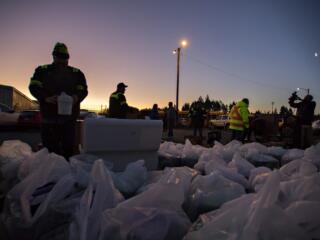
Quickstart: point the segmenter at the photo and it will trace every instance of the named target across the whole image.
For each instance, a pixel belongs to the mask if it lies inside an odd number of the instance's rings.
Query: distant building
[[[27,110],[32,109],[37,109],[39,108],[39,104],[35,101],[31,99],[15,88],[11,86],[3,85],[0,84],[0,103],[4,104],[17,111]]]

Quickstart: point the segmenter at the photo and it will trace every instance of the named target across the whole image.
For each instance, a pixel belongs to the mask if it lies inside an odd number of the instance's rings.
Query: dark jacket
[[[196,108],[191,108],[189,112],[189,116],[191,119],[193,127],[194,126],[199,127],[203,127],[204,122],[205,118],[206,111],[201,107],[194,107]]]
[[[159,114],[159,113],[158,109],[152,108],[149,115],[150,119],[155,120],[159,120],[160,119]]]
[[[314,112],[316,105],[317,104],[313,101],[306,101],[302,100],[302,101],[297,103],[293,100],[289,100],[290,107],[297,108],[297,119],[299,124],[304,125],[311,125],[314,118]]]
[[[127,104],[126,99],[123,93],[116,91],[110,95],[109,102],[109,117],[112,118],[119,118],[123,119],[126,118],[126,117],[129,107]]]
[[[59,96],[63,92],[71,96],[76,95],[79,101],[73,106],[71,118],[74,120],[79,116],[80,108],[80,102],[88,95],[86,80],[84,75],[79,69],[69,66],[62,70],[60,69],[54,64],[51,64],[40,66],[36,69],[32,77],[29,85],[29,89],[32,95],[39,101],[40,105],[40,110],[42,114],[43,119],[50,119],[54,118],[58,116],[58,108],[57,104],[52,104],[45,101],[46,98],[55,95]]]
[[[175,126],[177,117],[176,111],[173,107],[169,107],[166,112],[166,118],[168,126],[173,126],[171,127]]]

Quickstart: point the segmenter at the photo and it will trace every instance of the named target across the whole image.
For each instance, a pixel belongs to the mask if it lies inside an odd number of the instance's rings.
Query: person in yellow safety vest
[[[249,109],[248,111],[249,104],[249,100],[246,98],[244,98],[235,105],[232,108],[229,114],[229,119],[230,117],[229,123],[229,127],[232,131],[232,139],[234,139],[243,142],[245,138],[245,133],[248,131],[249,127]]]

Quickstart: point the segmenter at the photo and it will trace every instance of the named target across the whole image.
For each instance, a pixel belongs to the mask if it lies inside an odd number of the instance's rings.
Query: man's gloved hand
[[[58,96],[54,95],[50,97],[48,97],[44,100],[48,103],[55,104],[57,103],[57,97]]]

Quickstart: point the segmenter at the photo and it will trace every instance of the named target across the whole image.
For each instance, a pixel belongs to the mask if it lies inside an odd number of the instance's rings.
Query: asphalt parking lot
[[[31,146],[33,150],[37,150],[39,143],[41,143],[41,139],[40,130],[38,129],[31,129],[27,130],[17,129],[0,129],[0,143],[1,145],[3,141],[8,140],[20,140],[27,143]],[[174,136],[172,140],[167,137],[167,132],[163,132],[163,139],[164,141],[169,140],[179,143],[183,143],[185,142],[185,138],[191,137],[192,138],[193,133],[193,129],[191,128],[176,128],[178,129],[174,129]],[[203,130],[203,142],[202,140],[203,145],[206,145],[209,130],[206,128],[204,129]],[[222,142],[226,142],[227,140],[224,133],[223,135],[222,133]]]

